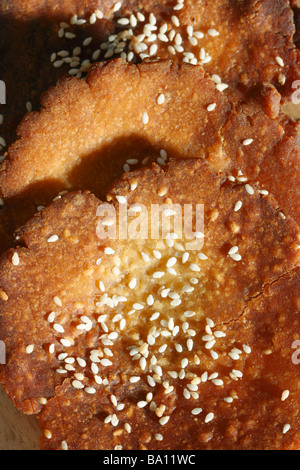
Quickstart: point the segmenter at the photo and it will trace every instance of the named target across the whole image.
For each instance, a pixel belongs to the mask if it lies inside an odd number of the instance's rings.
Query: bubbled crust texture
[[[177,248],[160,248],[163,257],[161,261],[152,257],[149,264],[142,261],[141,252],[151,253],[158,240],[99,240],[96,235],[97,210],[101,202],[89,192],[73,192],[54,202],[19,231],[20,242],[25,246],[18,249],[19,265],[12,265],[14,249],[1,256],[1,283],[0,326],[7,347],[8,361],[2,372],[2,382],[17,407],[25,413],[38,413],[43,409],[40,419],[46,437],[42,439],[42,449],[59,449],[64,440],[71,449],[112,449],[117,445],[137,449],[270,448],[286,448],[298,445],[299,421],[297,417],[298,393],[296,387],[295,365],[291,362],[291,347],[297,327],[296,274],[292,272],[299,262],[298,247],[295,241],[298,229],[292,219],[282,219],[274,199],[260,195],[256,187],[253,196],[246,192],[244,184],[233,185],[214,172],[208,163],[192,159],[171,162],[165,170],[156,165],[127,174],[111,188],[108,199],[117,208],[118,196],[126,196],[129,206],[142,203],[148,208],[154,203],[205,204],[205,242],[202,250],[208,258],[200,262],[191,251],[189,264],[180,266],[180,276],[167,275],[163,281],[153,280],[153,272],[160,269]],[[180,354],[170,345],[167,353],[162,354],[153,346],[159,364],[163,364],[163,379],[168,380],[173,387],[167,395],[160,381],[152,388],[146,378],[151,372],[149,361],[144,369],[139,361],[133,362],[127,348],[136,344],[138,334],[144,341],[150,317],[157,306],[145,308],[142,313],[126,314],[132,302],[145,303],[145,296],[150,292],[157,296],[159,286],[169,284],[179,291],[191,276],[199,278],[199,285],[179,308],[170,307],[169,301],[161,299],[160,310],[174,316],[175,323],[181,325],[182,309],[196,307],[197,317],[188,319],[195,347],[193,351]],[[113,315],[124,313],[127,323],[125,328],[119,330],[119,323],[106,319],[110,332],[119,332],[110,348],[114,355],[109,366],[96,362],[99,376],[107,381],[95,384],[90,361],[91,350],[102,350],[101,339],[106,330],[97,317],[105,312],[111,319],[111,309],[96,310],[100,296],[99,279],[105,284],[107,293],[126,295],[129,301],[113,310]],[[185,371],[198,375],[206,370],[210,373],[218,371],[224,382],[220,389],[210,381],[199,384],[199,395],[191,400],[181,397],[187,380],[171,380],[167,372],[170,368],[179,372],[182,357],[190,359]],[[226,335],[226,339],[218,343],[219,360],[211,359],[201,340],[207,315]],[[159,414],[137,405],[149,393],[153,394],[151,401],[164,408],[163,416],[169,417],[167,424],[161,424]],[[83,368],[75,362],[65,375],[56,372],[67,365],[58,355],[67,351],[69,358],[84,358],[87,366]],[[250,346],[254,354],[243,354],[238,362],[227,356],[233,346],[241,349],[244,344]],[[73,382],[76,372],[84,373],[84,386],[95,389],[92,396],[87,389],[77,389]],[[104,251],[107,245],[115,250],[115,254],[121,262],[119,274],[112,274],[112,264],[118,261]],[[76,328],[82,314],[91,319],[93,327],[85,332]],[[57,333],[47,318],[52,311],[56,312],[56,322],[64,326],[64,334]],[[243,259],[235,262],[228,254],[229,247],[238,245]],[[134,291],[128,290],[128,280],[133,276],[144,282]],[[284,389],[291,389],[291,398],[284,406],[279,399]],[[239,368],[243,374],[243,380],[230,379],[231,368]],[[190,271],[190,264],[193,260],[202,266],[199,272]],[[116,413],[119,423],[104,422],[106,417]],[[234,395],[234,406],[229,408],[223,398]],[[125,407],[116,412],[111,395]],[[286,435],[280,432],[287,421],[292,428]],[[249,389],[255,390],[255,408],[249,398]],[[289,306],[290,315],[284,314],[278,306]],[[204,408],[198,417],[190,413],[195,408]],[[60,338],[69,338],[71,345],[64,347]],[[236,201],[242,201],[242,209],[234,211]],[[137,383],[129,382],[132,375],[141,377]],[[26,354],[26,347],[34,344],[32,354]],[[177,340],[183,343],[187,339],[179,332]],[[206,422],[204,417],[214,413],[214,420]],[[47,242],[55,234],[59,237],[56,243]],[[124,430],[125,423],[130,423],[132,433]],[[49,344],[55,344],[55,354],[49,352]],[[62,308],[53,301],[56,296],[60,299]],[[155,438],[156,434],[164,434],[162,442]],[[44,408],[40,397],[49,399]],[[195,358],[196,350],[200,357],[200,367]],[[273,352],[270,359],[266,352],[269,348]]]
[[[41,113],[30,113],[19,128],[20,138],[11,147],[0,171],[0,193],[8,206],[3,211],[2,245],[4,249],[14,245],[13,230],[33,216],[38,205],[47,205],[58,192],[67,189],[89,189],[98,197],[104,198],[108,187],[123,173],[127,160],[139,162],[127,166],[130,170],[159,159],[161,149],[165,150],[169,158],[205,158],[210,161],[214,168],[236,176],[240,170],[251,183],[259,183],[260,187],[274,195],[284,213],[293,216],[298,223],[300,216],[298,179],[300,166],[300,157],[295,123],[287,124],[278,116],[280,96],[272,85],[254,86],[244,96],[236,92],[231,100],[217,90],[211,78],[205,74],[202,68],[186,64],[176,65],[167,60],[134,65],[118,59],[93,66],[86,80],[71,78],[63,79],[43,96]],[[161,93],[165,95],[165,101],[160,105],[156,102]],[[245,139],[253,139],[253,144],[246,146],[242,145]],[[214,103],[217,107],[209,112],[206,107]],[[142,121],[145,112],[150,121],[146,124]]]

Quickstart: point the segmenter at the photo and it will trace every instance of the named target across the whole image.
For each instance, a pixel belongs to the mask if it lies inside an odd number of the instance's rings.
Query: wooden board
[[[39,450],[39,439],[40,433],[37,421],[35,416],[26,416],[20,413],[14,406],[6,394],[0,385],[0,450]]]

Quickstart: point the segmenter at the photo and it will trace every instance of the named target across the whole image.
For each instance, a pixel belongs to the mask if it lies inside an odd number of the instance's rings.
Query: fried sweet
[[[297,284],[293,272],[299,263],[298,226],[291,218],[283,219],[276,201],[268,195],[261,194],[258,187],[228,181],[224,174],[215,172],[209,163],[199,159],[172,160],[167,166],[154,165],[124,175],[111,189],[105,204],[88,192],[72,192],[57,199],[18,232],[20,247],[2,254],[0,288],[3,294],[0,306],[0,330],[7,349],[7,364],[3,367],[1,379],[7,392],[20,411],[39,414],[43,435],[41,447],[45,449],[112,449],[121,447],[125,449],[280,448],[299,446],[299,392],[296,388],[296,367],[291,363],[292,343],[297,337],[297,315],[279,307],[297,300],[294,294]],[[283,405],[279,399],[286,388],[291,391],[290,399]],[[272,301],[272,293],[280,285],[281,302]],[[274,356],[264,352],[274,348]],[[285,350],[278,348],[286,340]],[[274,309],[267,309],[268,300]],[[157,207],[162,212],[157,219]],[[198,215],[199,204],[204,208]]]
[[[182,2],[170,1],[154,2],[147,0],[126,2],[65,0],[61,1],[22,0],[6,1],[0,3],[0,37],[1,79],[6,83],[6,105],[0,105],[1,123],[0,134],[1,138],[0,149],[3,153],[16,138],[17,127],[27,112],[33,109],[39,110],[41,94],[56,83],[58,79],[67,73],[81,77],[85,75],[92,63],[112,57],[124,57],[129,61],[141,61],[148,57],[159,57],[201,65],[214,76],[220,86],[225,87],[229,84],[243,91],[258,82],[271,83],[279,89],[281,94],[289,99],[293,92],[292,83],[299,78],[299,54],[293,42],[295,30],[293,12],[288,0],[275,1],[271,0],[243,2],[237,1],[219,0],[208,7],[204,0],[186,0]]]
[[[299,188],[299,149],[296,124],[282,119],[279,109],[280,95],[272,85],[258,85],[252,88],[233,103],[217,87],[211,78],[205,74],[201,67],[185,64],[177,65],[167,61],[144,62],[140,65],[128,64],[123,58],[94,65],[85,80],[72,77],[61,80],[56,88],[52,88],[43,96],[41,113],[30,113],[19,128],[20,138],[11,147],[0,169],[0,196],[4,199],[7,214],[12,213],[10,225],[16,228],[33,216],[39,206],[45,206],[61,191],[75,189],[91,190],[98,198],[104,198],[108,188],[122,173],[154,161],[164,163],[167,158],[197,158],[209,160],[215,169],[223,171],[232,179],[258,183],[261,190],[270,192],[278,201],[284,214],[293,216],[298,223],[300,219]],[[13,230],[9,234],[12,240],[2,241],[3,249],[14,245]]]

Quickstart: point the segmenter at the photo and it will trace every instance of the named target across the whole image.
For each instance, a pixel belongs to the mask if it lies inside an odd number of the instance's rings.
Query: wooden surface
[[[2,387],[0,385],[0,450],[39,450],[39,437],[40,433],[36,418],[33,416],[26,416],[19,413],[5,393]]]

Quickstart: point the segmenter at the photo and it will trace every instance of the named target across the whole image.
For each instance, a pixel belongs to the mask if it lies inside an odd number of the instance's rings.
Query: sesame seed
[[[139,408],[143,408],[148,405],[147,401],[139,401],[137,404],[137,405]]]
[[[215,29],[212,28],[208,30],[208,35],[212,36],[210,37],[215,37],[219,36],[219,32]]]
[[[143,125],[144,123],[145,125],[148,124],[149,120],[149,117],[147,112],[144,112],[142,118]]]
[[[164,272],[158,271],[156,272],[154,272],[152,277],[155,279],[158,279],[164,276],[165,274]]]
[[[189,266],[190,270],[195,272],[199,272],[200,271],[200,267],[197,265],[193,263],[192,262]]]
[[[26,352],[26,354],[30,354],[32,353],[34,349],[34,345],[32,344],[30,345],[28,345],[25,350]]]
[[[220,84],[216,84],[216,86],[217,90],[221,92],[225,91],[228,87],[228,85],[223,83],[218,83]]]
[[[177,16],[173,15],[172,14],[171,19],[172,23],[177,27],[181,26],[180,25],[180,22]]]
[[[285,390],[282,394],[281,399],[281,401],[285,401],[289,396],[290,393],[289,390]]]
[[[210,112],[214,110],[215,110],[215,109],[217,105],[216,103],[212,103],[208,105],[206,109],[207,109],[208,112]]]
[[[250,195],[253,195],[254,193],[254,189],[248,184],[246,184],[245,187],[246,192]]]
[[[113,248],[107,247],[104,249],[104,253],[108,255],[111,255],[115,253],[115,250],[111,249]]]
[[[283,428],[283,429],[282,433],[285,434],[289,431],[291,427],[290,424],[285,424]]]
[[[177,262],[177,258],[175,257],[171,257],[167,262],[167,267],[169,267],[174,266]]]
[[[53,299],[54,302],[57,306],[62,307],[62,303],[61,299],[57,296],[56,295]]]
[[[157,103],[158,105],[162,105],[163,104],[165,100],[165,96],[164,94],[160,94],[157,99]]]
[[[247,345],[244,344],[243,347],[243,349],[246,354],[250,354],[251,352],[251,348]]]
[[[64,329],[60,324],[56,323],[53,325],[54,330],[60,333],[64,333]]]
[[[279,84],[283,86],[286,82],[286,77],[283,73],[279,73],[278,78],[278,80]]]
[[[122,6],[122,2],[118,2],[114,4],[113,8],[113,12],[116,12],[120,10]]]
[[[202,412],[202,408],[194,408],[191,412],[192,414],[196,416],[197,415],[201,413]]]
[[[59,240],[59,237],[57,235],[53,235],[47,239],[48,244],[49,243],[53,243]]]
[[[132,378],[131,376],[129,380],[130,382],[131,383],[138,383],[136,382],[140,381],[140,377],[138,376],[132,376]]]
[[[102,366],[107,367],[112,365],[112,362],[109,360],[105,358],[103,359],[101,359],[100,362]]]
[[[76,38],[76,35],[74,33],[68,32],[66,34],[65,32],[65,37],[68,39],[72,39]],[[63,35],[59,37],[61,37],[64,35],[62,34]]]
[[[243,203],[241,203],[243,202],[239,200],[235,205],[234,210],[234,212],[238,212],[241,208]]]
[[[121,18],[117,20],[117,23],[121,25],[127,25],[131,22],[130,21],[129,19],[124,17],[125,18]]]
[[[17,252],[15,252],[12,257],[12,263],[14,266],[18,266],[20,262],[19,256]]]
[[[144,309],[144,306],[142,304],[138,303],[134,303],[133,306],[134,309],[136,310],[140,310]]]
[[[90,16],[89,20],[90,24],[95,24],[97,20],[97,18],[96,13],[94,13]]]
[[[169,422],[170,416],[165,416],[161,418],[160,418],[159,422],[162,426],[163,425],[167,424],[168,420]]]
[[[77,380],[73,380],[72,382],[72,386],[76,389],[83,389],[84,387],[84,386],[81,381]]]
[[[214,413],[211,412],[207,414],[205,418],[205,423],[207,423],[211,421],[214,417]]]
[[[278,55],[275,59],[277,63],[280,67],[284,67],[284,63],[283,59],[279,56]]]
[[[245,146],[249,146],[252,142],[253,144],[253,139],[249,138],[247,140],[246,138],[243,142],[243,145]]]
[[[230,255],[237,253],[239,248],[237,247],[239,246],[233,246],[228,252],[229,256]]]
[[[127,202],[127,198],[123,196],[116,196],[117,201],[121,204],[126,204]],[[138,163],[138,161],[136,162],[135,160],[135,163]],[[129,163],[129,162],[130,161],[126,162]]]

